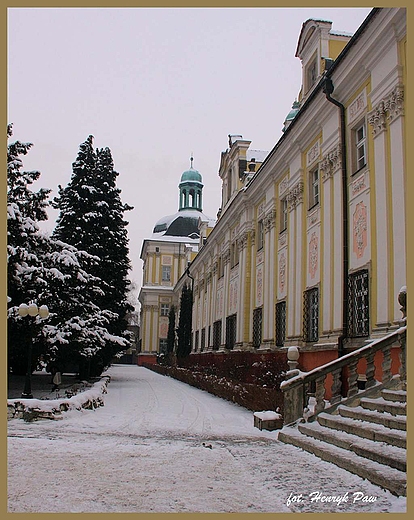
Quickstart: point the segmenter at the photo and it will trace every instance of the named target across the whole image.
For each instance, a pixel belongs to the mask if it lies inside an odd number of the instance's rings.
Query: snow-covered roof
[[[248,149],[246,154],[246,158],[249,162],[250,161],[254,158],[256,162],[263,162],[269,153],[269,151]]]
[[[350,38],[354,35],[353,34],[348,32],[336,30],[331,30],[330,33],[332,35],[341,36],[345,36]]]
[[[204,222],[214,223],[214,219],[195,209],[188,209],[184,210],[181,210],[172,215],[168,215],[158,220],[154,227],[152,238],[157,238],[171,235],[174,239],[180,236],[195,238],[195,234],[199,236],[198,224],[200,219]]]

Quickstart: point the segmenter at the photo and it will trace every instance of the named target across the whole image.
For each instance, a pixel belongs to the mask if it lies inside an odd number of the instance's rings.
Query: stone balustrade
[[[402,389],[406,390],[406,287],[402,287],[400,291],[398,298],[403,316],[401,322],[403,326],[391,333],[339,358],[308,372],[302,372],[296,368],[292,368],[292,364],[297,366],[295,356],[289,355],[291,369],[287,373],[287,379],[280,384],[284,395],[284,424],[290,424],[302,418],[306,410],[307,419],[311,420],[319,413],[328,409],[332,409],[345,400],[349,401],[356,396],[360,397],[364,394],[373,393],[373,389],[379,390],[388,386],[398,386]],[[392,375],[391,349],[399,345],[399,375]],[[378,352],[382,352],[381,375],[377,375],[377,371],[374,359]],[[365,387],[362,391],[357,385],[362,375],[365,382]],[[361,360],[365,360],[365,369],[361,372]],[[310,397],[313,397],[312,407],[310,403]]]

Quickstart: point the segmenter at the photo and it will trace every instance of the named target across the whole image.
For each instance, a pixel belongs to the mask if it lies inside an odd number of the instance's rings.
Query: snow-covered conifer
[[[35,193],[29,188],[40,176],[40,171],[22,171],[23,163],[21,156],[26,155],[33,144],[18,141],[8,144],[7,155],[7,228],[8,296],[10,300],[10,309],[8,323],[8,363],[15,373],[25,373],[27,365],[27,342],[29,337],[33,342],[33,359],[35,363],[44,350],[44,345],[41,339],[41,326],[33,320],[25,320],[18,317],[17,309],[20,304],[32,301],[37,302],[37,298],[42,286],[40,275],[43,268],[42,258],[39,254],[40,235],[38,222],[47,219],[46,211],[50,189],[41,189]],[[7,127],[8,138],[12,137],[12,124]]]
[[[98,372],[107,366],[116,353],[126,348],[130,334],[127,330],[126,314],[133,309],[127,299],[128,294],[130,262],[128,256],[127,222],[123,218],[124,212],[133,208],[121,202],[120,191],[116,186],[117,173],[114,168],[111,152],[108,148],[95,151],[93,147],[93,136],[89,136],[85,142],[81,144],[77,158],[73,165],[73,173],[70,181],[66,188],[59,187],[59,193],[52,203],[60,212],[52,237],[70,244],[80,250],[85,251],[98,261],[89,262],[88,272],[99,282],[100,294],[95,295],[94,303],[105,313],[105,324],[106,332],[104,345],[95,352],[91,364],[91,372]]]
[[[193,297],[191,288],[185,285],[182,291],[180,301],[180,307],[179,322],[177,330],[177,335],[178,339],[177,346],[177,358],[183,358],[187,356],[191,353],[191,340],[192,318]]]

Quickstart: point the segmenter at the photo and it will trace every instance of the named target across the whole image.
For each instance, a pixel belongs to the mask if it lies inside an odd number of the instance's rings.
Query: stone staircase
[[[278,440],[296,446],[312,453],[323,459],[366,479],[398,496],[406,496],[406,391],[398,389],[386,389],[382,388],[378,397],[361,397],[352,406],[340,404],[331,412],[323,411],[314,416],[312,422],[307,422],[303,419],[284,427],[279,431]]]

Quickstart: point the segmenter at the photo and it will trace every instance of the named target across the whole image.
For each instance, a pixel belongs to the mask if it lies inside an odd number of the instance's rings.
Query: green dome
[[[181,178],[181,182],[185,182],[190,181],[202,183],[202,177],[200,173],[196,170],[191,167],[190,169],[183,172]]]
[[[298,113],[300,106],[299,102],[295,101],[292,106],[292,109],[287,116],[285,121],[292,121]]]

